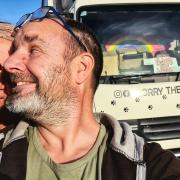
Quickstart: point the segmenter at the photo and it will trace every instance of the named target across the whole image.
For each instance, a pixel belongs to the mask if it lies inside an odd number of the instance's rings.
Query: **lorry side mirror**
[[[69,12],[69,10],[73,5],[74,1],[73,3],[73,0],[53,0],[53,7],[59,12]]]

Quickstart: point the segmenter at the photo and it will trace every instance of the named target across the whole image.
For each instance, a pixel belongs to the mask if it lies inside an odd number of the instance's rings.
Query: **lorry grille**
[[[180,117],[178,116],[174,116],[176,117],[168,117],[158,118],[154,118],[139,120],[132,120],[126,121],[131,125],[133,132],[134,132],[145,139],[148,142],[157,142],[161,144],[162,141],[162,143],[168,140],[180,140]],[[176,156],[180,158],[180,144],[175,143],[174,145],[172,144],[170,145],[166,144],[164,145],[171,146],[171,147],[169,150],[173,151]]]

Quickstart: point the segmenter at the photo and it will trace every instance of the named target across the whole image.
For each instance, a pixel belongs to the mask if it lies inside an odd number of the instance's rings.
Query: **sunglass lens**
[[[32,15],[31,20],[34,20],[39,19],[45,17],[49,10],[49,7],[45,7],[41,8],[35,11]]]
[[[28,18],[30,14],[26,14],[22,16],[16,24],[16,27],[20,27]]]

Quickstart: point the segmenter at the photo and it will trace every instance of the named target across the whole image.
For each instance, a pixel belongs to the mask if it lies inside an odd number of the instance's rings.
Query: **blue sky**
[[[32,12],[40,7],[41,7],[41,1],[43,0],[0,0],[0,21],[4,21],[9,22],[14,24],[18,21],[20,17],[26,13]]]

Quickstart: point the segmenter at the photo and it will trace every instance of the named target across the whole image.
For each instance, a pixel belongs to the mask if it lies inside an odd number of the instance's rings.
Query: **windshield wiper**
[[[178,81],[179,80],[180,72],[169,72],[167,73],[162,73],[150,74],[146,74],[130,75],[119,75],[105,76],[101,76],[100,81],[101,84],[124,84],[122,83],[129,84],[146,83],[151,83],[156,81],[154,80],[158,77],[162,77],[162,80],[164,77],[164,79],[169,77],[170,76],[175,76],[174,81]]]

